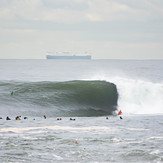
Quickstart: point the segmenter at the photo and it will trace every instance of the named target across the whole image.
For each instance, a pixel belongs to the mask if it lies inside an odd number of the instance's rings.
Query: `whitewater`
[[[74,60],[16,60],[0,60],[0,143],[1,149],[0,156],[1,162],[98,162],[163,162],[163,130],[162,126],[163,122],[163,60]],[[117,114],[117,110],[122,110],[121,120]],[[15,116],[21,116],[20,121],[15,120]],[[8,115],[11,121],[5,120]],[[70,117],[76,120],[71,122]],[[14,94],[10,95],[13,90]],[[46,114],[46,119],[43,118]],[[61,117],[61,120],[56,120]]]

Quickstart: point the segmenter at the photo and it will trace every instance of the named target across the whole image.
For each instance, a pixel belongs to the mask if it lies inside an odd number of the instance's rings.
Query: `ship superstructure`
[[[91,55],[87,54],[82,55],[84,54],[78,54],[78,55],[73,53],[65,52],[57,52],[54,54],[51,52],[47,52],[46,57],[48,59],[66,59],[64,60],[71,59],[80,59],[78,60],[83,59],[90,60],[91,59]]]

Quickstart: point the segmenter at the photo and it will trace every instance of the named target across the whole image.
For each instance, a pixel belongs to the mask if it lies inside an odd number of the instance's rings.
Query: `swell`
[[[51,116],[99,116],[112,114],[116,110],[118,98],[118,94],[117,89],[115,84],[109,82],[96,80],[97,81],[83,81],[79,80],[77,81],[53,82],[6,82],[0,83],[0,87],[1,95],[2,102],[0,106],[1,108],[1,113],[4,108],[10,112],[16,112],[28,114],[37,114],[38,116],[44,114]],[[14,95],[10,95],[10,91],[14,91]]]

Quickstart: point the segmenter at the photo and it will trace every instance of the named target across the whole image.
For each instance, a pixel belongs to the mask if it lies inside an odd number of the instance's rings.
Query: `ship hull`
[[[82,59],[86,60],[90,60],[91,59],[91,55],[81,56],[75,56],[77,55],[69,56],[60,56],[50,55],[46,55],[46,58],[49,59],[58,59],[65,60],[63,59],[68,60],[81,60],[79,59],[84,60]]]

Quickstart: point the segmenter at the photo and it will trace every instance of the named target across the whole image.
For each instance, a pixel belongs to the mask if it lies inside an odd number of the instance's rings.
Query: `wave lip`
[[[12,107],[19,108],[15,111],[21,110],[21,107],[26,108],[25,110],[30,112],[34,112],[37,114],[49,114],[49,116],[99,116],[112,114],[116,110],[118,98],[118,94],[117,89],[115,84],[109,82],[97,80],[91,81],[74,80],[76,81],[54,82],[18,82],[6,83],[5,86],[9,88],[14,91],[14,96],[8,96],[9,100],[4,101],[3,104],[7,105],[7,106],[11,105]],[[4,82],[2,86],[4,87]]]

